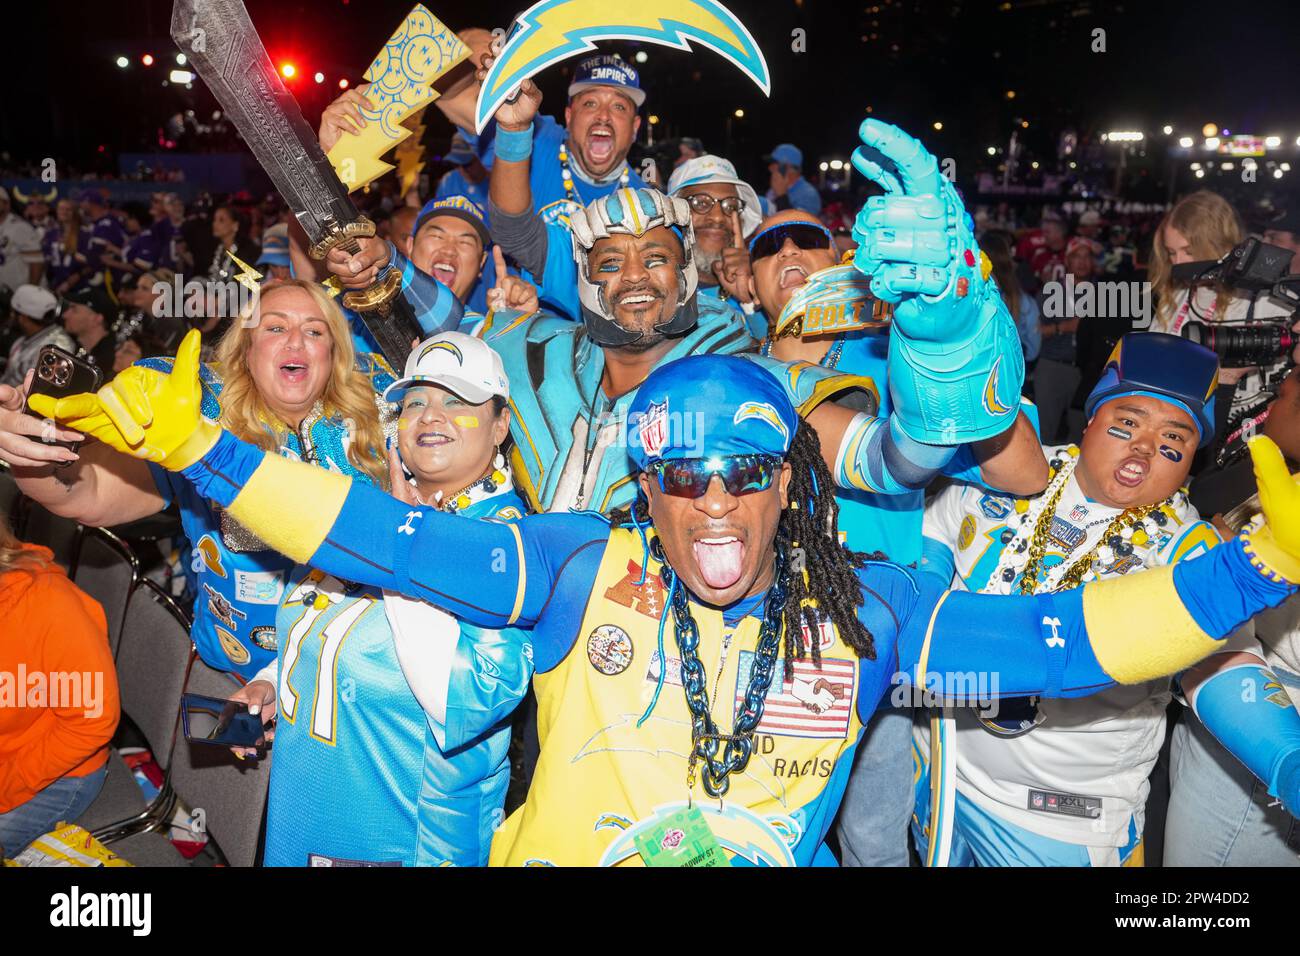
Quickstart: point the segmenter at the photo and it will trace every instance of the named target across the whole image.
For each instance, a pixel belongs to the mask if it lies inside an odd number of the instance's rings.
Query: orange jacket
[[[25,546],[51,563],[34,571],[12,570],[0,576],[0,812],[6,812],[25,802],[49,784],[65,776],[83,776],[105,765],[108,744],[118,724],[120,708],[115,666],[108,646],[105,616],[101,606],[73,584],[44,547]]]

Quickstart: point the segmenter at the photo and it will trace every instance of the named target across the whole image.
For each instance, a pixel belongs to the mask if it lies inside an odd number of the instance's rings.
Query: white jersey
[[[0,285],[5,285],[15,291],[19,285],[30,283],[30,266],[44,262],[40,235],[29,223],[11,212],[0,223]]]
[[[958,791],[989,812],[1034,833],[1075,844],[1119,847],[1130,841],[1129,822],[1135,816],[1140,833],[1150,774],[1164,739],[1165,711],[1170,695],[1168,678],[1137,685],[1119,686],[1086,698],[1040,700],[1038,707],[1045,720],[1032,730],[1017,737],[1000,736],[984,728],[971,708],[956,708],[956,784]],[[974,486],[957,484],[942,491],[926,508],[923,527],[930,570],[935,570],[935,553],[951,555],[955,568],[951,588],[982,591],[996,577],[995,593],[1009,594],[1020,578],[1003,581],[1000,563],[1023,514],[1033,514],[1031,498],[1017,510],[1017,499]],[[1062,561],[1072,564],[1097,545],[1110,522],[1122,512],[1086,498],[1072,474],[1057,506],[1039,576],[1040,581],[1060,581]],[[1184,495],[1154,536],[1107,566],[1099,559],[1092,566],[1103,579],[1205,554],[1219,539],[1212,526],[1201,520]],[[929,753],[929,722],[918,721],[914,735],[923,755]],[[1062,455],[1063,447],[1043,449],[1049,460]],[[1142,621],[1134,620],[1134,631],[1142,629]]]

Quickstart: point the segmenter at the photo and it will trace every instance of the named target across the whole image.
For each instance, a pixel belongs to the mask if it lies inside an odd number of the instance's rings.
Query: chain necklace
[[[690,609],[686,588],[676,577],[656,537],[652,545],[652,553],[662,566],[660,574],[671,594],[676,638],[681,659],[681,677],[687,704],[692,716],[692,750],[688,765],[687,780],[688,791],[693,790],[697,764],[701,764],[701,782],[708,796],[719,798],[728,792],[731,772],[743,772],[752,754],[754,731],[763,716],[766,696],[772,681],[783,628],[782,615],[789,591],[785,550],[778,542],[774,582],[765,599],[764,613],[742,710],[735,716],[731,734],[721,734],[713,718],[707,694],[707,677],[698,655],[699,631]],[[726,744],[721,760],[717,756],[720,742]]]
[[[833,370],[837,369],[845,346],[846,336],[842,333],[836,336],[829,350],[817,364],[822,367]],[[772,349],[772,338],[766,338],[760,346],[760,355],[770,358]]]
[[[499,451],[491,471],[452,495],[435,494],[432,504],[444,512],[452,514],[470,506],[474,499],[474,492],[481,488],[486,495],[493,495],[508,479],[503,471],[504,461]]]
[[[601,379],[598,377],[594,393],[586,405],[587,432],[584,438],[584,455],[574,508],[582,511],[586,498],[585,487],[589,469],[596,449],[599,444],[599,435],[605,424],[605,413],[596,414],[596,404],[602,393]],[[598,416],[600,424],[595,424]]]
[[[1062,451],[1063,458],[1054,458],[1051,464],[1053,475],[1048,487],[1036,502],[1021,514],[1021,527],[1005,544],[1002,559],[981,593],[1001,593],[1002,585],[1010,585],[1020,573],[1018,591],[1022,594],[1049,593],[1073,588],[1096,577],[1097,573],[1093,568],[1098,559],[1109,568],[1118,559],[1133,554],[1135,546],[1145,546],[1175,513],[1174,508],[1184,493],[1182,489],[1161,502],[1125,510],[1111,520],[1093,547],[1072,564],[1064,560],[1050,570],[1040,583],[1039,578],[1058,506],[1078,462],[1079,449],[1072,445]],[[1024,555],[1022,566],[1018,568],[1020,555]]]
[[[566,141],[559,144],[558,157],[561,167],[561,173],[567,201],[578,204],[580,206],[585,205],[576,190],[574,179],[570,165]],[[619,188],[626,188],[630,180],[630,170],[625,162],[619,178]]]

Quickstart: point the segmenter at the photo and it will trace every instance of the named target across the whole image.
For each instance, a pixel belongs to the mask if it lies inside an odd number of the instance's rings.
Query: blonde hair
[[[265,404],[249,371],[247,356],[265,298],[287,288],[297,288],[310,295],[329,329],[332,343],[330,374],[321,397],[325,415],[337,415],[350,424],[351,441],[346,454],[350,463],[386,489],[388,476],[384,440],[371,376],[357,369],[351,331],[342,310],[318,283],[292,278],[266,285],[262,290],[253,317],[233,323],[218,343],[215,359],[223,379],[221,424],[236,436],[269,451],[278,452],[289,429]]]
[[[0,511],[0,577],[12,571],[36,571],[44,567],[47,563],[41,554],[26,547],[11,531],[7,515]]]
[[[1185,283],[1175,281],[1171,275],[1172,264],[1164,242],[1165,228],[1170,225],[1188,240],[1188,251],[1193,260],[1217,260],[1243,240],[1245,234],[1241,219],[1231,205],[1221,196],[1208,190],[1199,190],[1179,200],[1161,220],[1155,233],[1149,271],[1152,292],[1157,300],[1157,328],[1171,321],[1179,291],[1187,287]],[[1222,318],[1222,307],[1231,296],[1227,289],[1217,285],[1213,319]]]

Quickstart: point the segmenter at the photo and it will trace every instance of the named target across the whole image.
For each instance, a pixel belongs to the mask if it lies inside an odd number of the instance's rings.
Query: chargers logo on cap
[[[782,437],[782,449],[788,449],[790,440],[789,430],[774,406],[765,402],[745,402],[738,408],[733,417],[733,424],[739,425],[744,421],[751,419],[757,419],[773,427]]]
[[[436,350],[443,350],[448,352],[456,358],[458,365],[463,366],[463,355],[460,349],[454,343],[447,341],[439,341],[430,344],[423,349],[418,358],[417,363]]]

